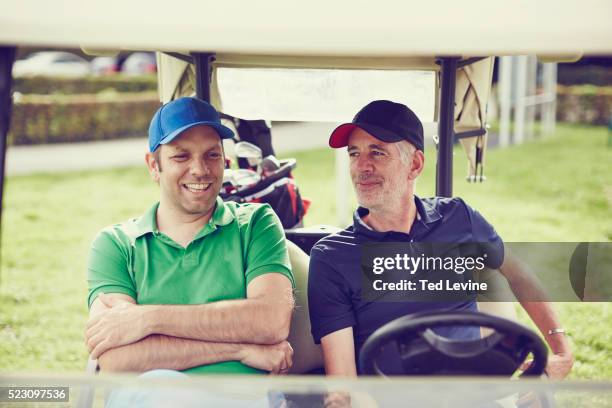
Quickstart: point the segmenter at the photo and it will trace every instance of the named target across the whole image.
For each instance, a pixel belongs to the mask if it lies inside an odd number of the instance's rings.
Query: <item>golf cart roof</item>
[[[364,63],[363,58],[376,57],[377,64],[410,66],[405,56],[532,54],[548,55],[608,53],[612,51],[612,26],[608,23],[612,12],[612,3],[606,0],[557,1],[545,0],[534,2],[524,0],[502,4],[485,0],[422,2],[398,2],[391,0],[372,2],[334,2],[314,0],[301,7],[284,1],[248,2],[232,0],[225,2],[178,0],[171,4],[155,5],[146,0],[93,2],[84,7],[78,0],[64,0],[60,3],[23,0],[4,4],[0,16],[0,44],[23,45],[176,51],[211,51],[221,55],[257,55],[268,60],[280,55],[309,57],[304,62],[310,66],[313,57],[338,59],[350,57],[356,65]],[[419,65],[425,61],[418,59],[413,62]]]

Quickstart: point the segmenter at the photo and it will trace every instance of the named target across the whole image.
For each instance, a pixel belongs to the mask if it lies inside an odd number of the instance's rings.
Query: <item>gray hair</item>
[[[403,140],[402,141],[396,142],[395,145],[397,146],[399,153],[400,158],[404,164],[409,164],[411,160],[412,155],[417,151],[416,147],[407,141]]]

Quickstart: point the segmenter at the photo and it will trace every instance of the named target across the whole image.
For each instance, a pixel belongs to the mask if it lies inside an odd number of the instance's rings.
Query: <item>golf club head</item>
[[[242,141],[235,144],[234,150],[237,157],[247,159],[250,166],[258,166],[262,159],[262,150],[258,147],[251,143]]]
[[[241,188],[246,186],[250,186],[256,184],[261,180],[261,176],[256,172],[252,170],[246,169],[237,169],[233,170],[232,179],[233,184],[238,188]]]
[[[267,177],[277,171],[281,167],[280,165],[280,161],[273,155],[267,155],[261,162],[261,169],[262,175]]]

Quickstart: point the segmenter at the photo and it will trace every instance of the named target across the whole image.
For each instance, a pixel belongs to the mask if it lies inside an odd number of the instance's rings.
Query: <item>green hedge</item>
[[[559,85],[557,88],[557,120],[565,122],[593,124],[596,125],[607,125],[612,117],[612,86],[600,87],[591,85],[571,86],[563,86]]]
[[[129,94],[106,93],[95,95],[23,95],[15,100],[8,140],[9,144],[14,145],[78,142],[146,136],[151,117],[160,105],[156,91],[147,93]]]
[[[157,91],[157,78],[156,74],[136,76],[127,76],[118,74],[116,75],[95,77],[94,76],[83,78],[66,78],[44,77],[42,76],[15,78],[13,84],[13,91],[23,94],[94,94],[111,89],[116,91],[129,93],[153,91]]]
[[[132,93],[107,92],[97,94],[75,95],[20,95],[15,98],[8,142],[13,145],[77,142],[146,136],[150,119],[160,104],[156,92]],[[559,85],[557,91],[557,120],[567,122],[576,122],[599,125],[607,125],[612,114],[612,87],[599,87],[586,85],[566,87]]]

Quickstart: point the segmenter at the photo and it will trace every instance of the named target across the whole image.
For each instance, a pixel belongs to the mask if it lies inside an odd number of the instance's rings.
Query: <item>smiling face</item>
[[[362,129],[357,128],[349,135],[348,146],[348,152],[350,159],[350,172],[359,205],[373,211],[396,210],[407,203],[413,191],[414,180],[421,173],[424,158],[421,151],[413,152],[410,156],[403,159],[398,143],[388,143],[381,141]]]
[[[160,205],[168,206],[174,211],[188,215],[204,215],[212,213],[222,184],[224,167],[224,159],[221,139],[214,129],[206,126],[196,126],[185,131],[178,137],[171,142],[159,147],[159,154],[147,154],[147,162],[149,169],[155,180],[159,182],[161,192]],[[156,155],[159,159],[159,164],[155,159]]]

